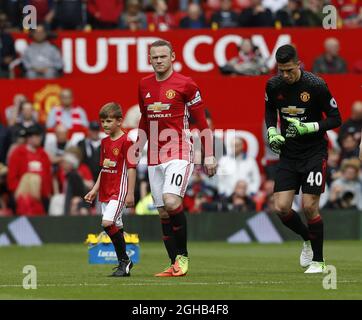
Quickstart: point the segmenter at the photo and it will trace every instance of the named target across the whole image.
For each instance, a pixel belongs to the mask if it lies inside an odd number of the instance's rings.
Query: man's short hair
[[[276,59],[277,63],[287,63],[291,61],[296,62],[299,60],[297,52],[294,46],[287,44],[288,45],[284,45],[278,48],[276,54]]]
[[[174,51],[172,45],[169,41],[161,39],[156,41],[151,44],[150,49],[153,47],[157,47],[166,46],[169,48],[171,53]]]
[[[122,118],[122,109],[120,105],[118,103],[114,102],[110,102],[110,103],[105,104],[101,109],[99,113],[99,117],[100,119],[113,118],[118,119]]]

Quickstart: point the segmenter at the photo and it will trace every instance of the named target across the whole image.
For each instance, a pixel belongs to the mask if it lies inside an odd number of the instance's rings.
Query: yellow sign
[[[111,243],[111,239],[109,237],[105,232],[101,232],[100,234],[88,234],[87,238],[85,241],[86,244],[93,244],[104,243],[106,244]],[[138,244],[139,242],[139,238],[138,234],[129,234],[125,232],[124,233],[125,242],[128,243]]]

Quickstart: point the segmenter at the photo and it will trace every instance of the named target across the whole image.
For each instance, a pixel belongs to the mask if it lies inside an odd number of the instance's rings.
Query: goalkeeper
[[[328,140],[326,131],[340,126],[341,119],[337,104],[324,81],[311,73],[300,69],[300,63],[295,48],[290,45],[285,45],[278,48],[276,58],[279,74],[269,79],[266,86],[265,105],[265,120],[268,131],[268,139],[270,147],[275,153],[280,154],[280,160],[276,172],[274,194],[275,208],[283,224],[301,236],[304,241],[300,261],[301,267],[308,267],[305,273],[320,273],[324,271],[325,265],[323,254],[323,220],[319,213],[319,204],[320,194],[324,191]],[[307,226],[303,223],[299,215],[291,209],[294,196],[302,188],[303,209],[307,222]],[[276,130],[278,114],[280,119],[281,133]]]

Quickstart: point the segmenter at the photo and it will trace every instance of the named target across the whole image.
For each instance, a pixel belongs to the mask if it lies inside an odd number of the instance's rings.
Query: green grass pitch
[[[153,274],[160,271],[167,263],[166,254],[162,243],[141,243],[141,261],[132,268],[132,276],[127,278],[108,278],[113,265],[89,265],[87,261],[87,246],[83,244],[49,244],[39,247],[31,247],[27,248],[14,246],[0,248],[0,299],[145,299],[149,300],[158,299],[201,299],[205,300],[224,299],[362,299],[362,241],[325,241],[325,255],[327,264],[336,266],[337,273],[337,289],[324,290],[322,283],[325,274],[304,274],[299,262],[301,242],[288,242],[280,245],[274,244],[245,244],[235,245],[218,242],[194,242],[189,244],[190,260],[190,269],[187,277],[175,278],[154,278]],[[37,289],[24,289],[22,285],[25,276],[22,272],[25,265],[34,265],[37,269]]]

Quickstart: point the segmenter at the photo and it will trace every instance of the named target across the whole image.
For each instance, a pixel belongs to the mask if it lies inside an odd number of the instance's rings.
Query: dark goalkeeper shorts
[[[303,194],[310,194],[319,195],[324,192],[325,187],[326,167],[327,164],[326,159],[319,156],[303,160],[294,160],[281,158],[278,164],[276,171],[274,191],[275,192],[294,190],[296,194],[298,194],[301,186]]]

